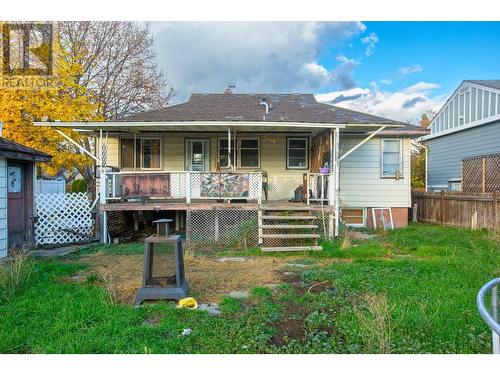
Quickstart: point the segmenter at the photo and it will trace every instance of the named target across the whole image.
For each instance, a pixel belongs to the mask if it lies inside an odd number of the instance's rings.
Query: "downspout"
[[[428,192],[428,147],[422,144],[421,145],[425,150],[425,192]]]

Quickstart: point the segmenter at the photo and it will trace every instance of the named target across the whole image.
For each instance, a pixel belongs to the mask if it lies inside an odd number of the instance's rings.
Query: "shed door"
[[[28,223],[28,213],[29,201],[31,201],[30,195],[32,190],[29,185],[29,163],[22,163],[8,160],[7,177],[8,209],[8,239],[9,247],[21,247],[29,241],[30,235],[30,229]]]

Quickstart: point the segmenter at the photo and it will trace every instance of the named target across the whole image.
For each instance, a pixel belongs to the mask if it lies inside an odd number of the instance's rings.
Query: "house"
[[[1,137],[1,122],[0,125],[0,257],[6,257],[8,248],[16,247],[20,248],[24,246],[33,247],[33,201],[35,174],[35,162],[50,162],[51,156],[14,142]]]
[[[318,238],[338,235],[341,221],[349,225],[372,227],[376,224],[397,227],[406,226],[410,205],[410,138],[426,135],[426,130],[412,125],[317,102],[312,94],[235,94],[230,89],[220,94],[193,94],[187,102],[162,109],[133,115],[119,121],[86,123],[72,122],[41,122],[36,125],[75,129],[96,136],[96,152],[92,157],[96,160],[100,182],[100,201],[102,241],[109,242],[117,213],[129,212],[135,228],[156,217],[172,217],[177,231],[185,230],[188,241],[220,241],[232,236],[240,238],[250,231],[254,242],[263,245],[263,250],[320,249],[315,243]],[[284,221],[281,214],[289,214]]]
[[[491,192],[494,188],[500,191],[500,80],[464,80],[446,102],[433,119],[430,124],[431,133],[422,138],[428,149],[428,166],[427,187],[429,191],[450,190],[462,190],[462,181],[466,192]],[[496,179],[489,178],[488,173],[498,175]],[[486,182],[492,180],[491,184]]]

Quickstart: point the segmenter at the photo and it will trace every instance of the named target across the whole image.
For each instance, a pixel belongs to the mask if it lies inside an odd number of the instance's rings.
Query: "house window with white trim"
[[[393,178],[398,179],[403,177],[402,168],[402,139],[381,139],[381,178]]]
[[[231,141],[231,165],[242,168],[260,168],[260,138],[244,138],[237,138],[236,143],[236,151],[235,148],[235,142],[233,138]],[[221,138],[219,141],[219,165],[221,168],[225,168],[229,166],[228,161],[229,150],[228,149],[228,138]]]
[[[238,138],[239,151],[238,158],[239,163],[238,167],[249,168],[256,168],[260,167],[260,143],[258,138]]]
[[[161,139],[159,138],[135,138],[121,138],[121,169],[133,169],[137,168],[150,169],[161,169]]]
[[[308,138],[304,137],[298,138],[287,138],[287,169],[308,169]]]

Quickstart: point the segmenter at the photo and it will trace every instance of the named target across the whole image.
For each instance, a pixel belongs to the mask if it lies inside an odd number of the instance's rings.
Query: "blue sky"
[[[228,83],[236,85],[236,92],[308,92],[317,94],[317,100],[405,121],[414,121],[426,110],[437,110],[463,79],[500,79],[500,50],[497,46],[500,39],[500,22],[304,22],[190,23],[160,22],[151,24],[156,40],[157,53],[161,67],[166,70],[170,81],[178,91],[176,102],[185,101],[192,92],[222,92]]]
[[[427,82],[435,82],[441,85],[441,92],[448,93],[456,88],[459,82],[464,79],[498,79],[500,75],[500,48],[496,47],[500,40],[500,22],[364,22],[367,28],[365,34],[375,33],[378,39],[371,56],[365,56],[366,45],[356,38],[342,46],[341,52],[347,56],[362,60],[354,75],[361,86],[368,86],[372,81],[391,80],[393,89],[401,89],[415,83],[415,79]],[[336,65],[334,59],[339,50],[325,40],[325,51],[321,53],[319,61],[326,66]],[[413,66],[419,66],[422,71],[404,75],[397,71],[402,67]]]

